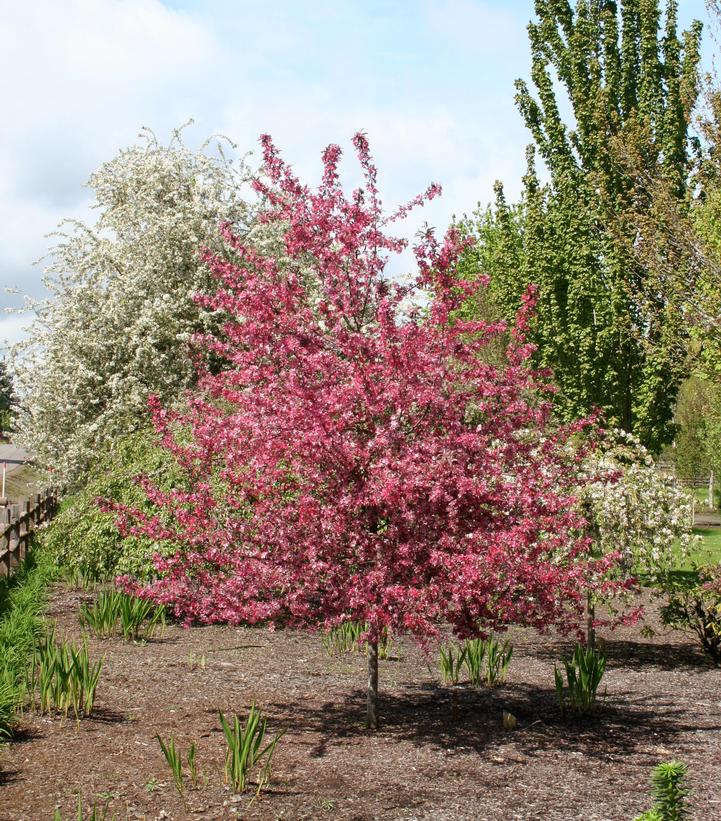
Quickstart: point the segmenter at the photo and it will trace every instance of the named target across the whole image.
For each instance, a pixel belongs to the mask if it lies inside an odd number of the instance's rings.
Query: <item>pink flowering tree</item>
[[[368,623],[368,725],[377,726],[378,637],[385,628],[427,642],[449,624],[458,636],[477,635],[512,624],[580,631],[587,592],[601,583],[614,556],[592,559],[573,497],[580,452],[568,444],[585,422],[558,430],[551,423],[546,380],[530,368],[524,330],[533,308],[533,291],[527,294],[502,368],[483,359],[484,349],[506,326],[462,319],[459,309],[482,283],[458,280],[457,263],[464,244],[452,229],[441,243],[428,229],[414,247],[419,272],[412,285],[400,286],[384,274],[389,257],[402,251],[407,243],[388,235],[386,226],[440,191],[436,185],[389,217],[382,209],[366,137],[353,138],[365,183],[347,199],[338,179],[339,147],[326,148],[322,184],[314,192],[299,182],[267,136],[262,138],[265,176],[256,185],[266,204],[265,219],[286,225],[283,258],[264,257],[224,230],[237,255],[235,264],[207,253],[206,259],[220,286],[215,295],[199,298],[207,308],[228,315],[221,337],[199,338],[199,386],[181,413],[150,402],[156,429],[188,477],[188,489],[165,493],[142,480],[158,515],[120,509],[121,528],[178,546],[173,556],[156,559],[158,578],[144,588],[125,578],[127,589],[169,605],[187,621],[303,624],[328,628],[353,619]],[[221,372],[202,369],[212,359],[225,363]]]

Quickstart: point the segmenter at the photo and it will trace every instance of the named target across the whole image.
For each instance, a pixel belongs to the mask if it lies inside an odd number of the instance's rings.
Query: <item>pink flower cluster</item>
[[[150,401],[156,429],[187,474],[190,491],[163,493],[145,479],[144,488],[158,510],[153,517],[128,509],[117,510],[122,530],[177,545],[174,556],[155,560],[159,578],[144,588],[125,578],[126,588],[170,605],[189,622],[285,622],[331,626],[349,618],[368,621],[371,640],[385,627],[428,639],[446,622],[461,636],[514,623],[578,631],[588,590],[598,588],[614,558],[592,559],[573,497],[578,460],[565,445],[587,422],[560,429],[551,424],[547,381],[530,368],[524,332],[535,302],[533,290],[526,295],[502,368],[483,358],[484,349],[506,327],[462,318],[457,310],[483,283],[460,280],[456,264],[465,242],[451,229],[442,242],[427,230],[415,246],[419,272],[412,286],[401,287],[384,275],[389,255],[402,251],[407,242],[387,235],[384,227],[440,191],[436,185],[388,218],[383,213],[367,139],[360,133],[353,139],[365,183],[347,199],[338,180],[339,146],[324,151],[324,175],[317,191],[300,183],[267,136],[262,137],[265,177],[255,185],[267,205],[263,218],[285,223],[285,258],[263,257],[224,227],[236,262],[205,254],[220,289],[201,303],[228,316],[221,337],[202,337],[197,343],[225,366],[200,372],[199,387],[179,414]],[[414,288],[430,295],[427,309],[404,312],[404,300]]]

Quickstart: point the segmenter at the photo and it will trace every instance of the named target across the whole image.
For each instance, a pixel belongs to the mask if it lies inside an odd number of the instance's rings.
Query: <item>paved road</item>
[[[0,444],[0,467],[4,461],[7,465],[7,469],[8,473],[22,466],[30,457],[29,453],[23,449],[11,444]]]

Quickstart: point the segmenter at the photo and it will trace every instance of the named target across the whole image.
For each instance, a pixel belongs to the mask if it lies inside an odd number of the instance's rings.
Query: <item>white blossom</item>
[[[603,552],[619,552],[626,571],[653,573],[663,572],[673,568],[692,548],[699,539],[693,535],[693,503],[691,498],[672,477],[664,475],[656,468],[653,458],[633,435],[620,431],[612,431],[600,451],[584,461],[582,468],[583,484],[579,493],[598,548]]]
[[[167,404],[193,383],[194,371],[187,353],[187,343],[193,333],[212,329],[218,318],[202,311],[192,296],[211,287],[210,276],[198,255],[203,246],[220,252],[219,222],[226,221],[265,250],[277,251],[279,231],[262,225],[254,229],[246,167],[227,160],[219,146],[218,154],[207,154],[208,143],[195,153],[184,145],[178,130],[168,146],[160,145],[150,131],[144,131],[144,143],[122,151],[93,174],[88,183],[95,193],[99,216],[94,227],[76,221],[63,223],[45,275],[50,298],[32,305],[31,337],[12,350],[22,404],[18,415],[16,439],[64,483],[79,483],[96,455],[121,436],[147,424],[146,402],[149,394],[158,394]]]

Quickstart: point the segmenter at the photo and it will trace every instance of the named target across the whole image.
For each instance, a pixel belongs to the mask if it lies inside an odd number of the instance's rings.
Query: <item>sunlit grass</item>
[[[702,537],[703,543],[694,554],[695,561],[706,564],[721,562],[721,527],[698,527],[694,529],[694,533]]]

